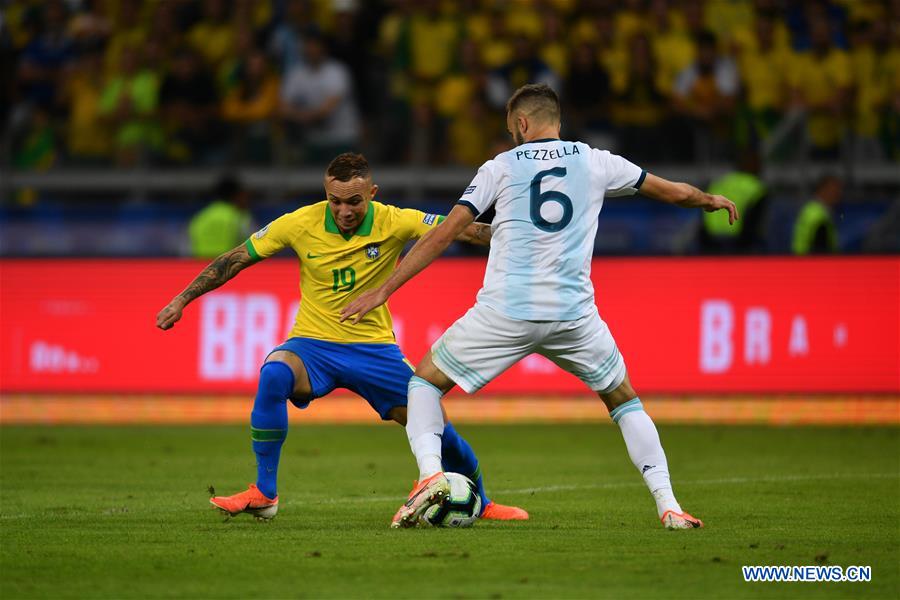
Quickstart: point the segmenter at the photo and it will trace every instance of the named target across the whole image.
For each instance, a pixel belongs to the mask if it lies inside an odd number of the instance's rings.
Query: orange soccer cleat
[[[450,489],[449,482],[442,471],[416,484],[410,493],[407,501],[400,508],[392,519],[391,528],[408,528],[417,526],[420,517],[428,507],[443,503],[449,497]]]
[[[690,529],[703,527],[703,522],[686,512],[678,513],[672,510],[666,510],[660,518],[666,529]]]
[[[528,512],[518,507],[501,505],[491,501],[485,507],[480,518],[486,520],[528,520],[529,516]]]
[[[250,514],[258,520],[268,520],[274,518],[278,509],[278,497],[270,499],[261,493],[255,484],[250,484],[248,490],[229,496],[218,496],[210,498],[210,503],[216,508],[233,517],[243,512]]]

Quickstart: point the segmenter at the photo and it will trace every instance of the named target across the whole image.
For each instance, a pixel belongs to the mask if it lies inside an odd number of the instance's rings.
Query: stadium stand
[[[544,81],[560,91],[565,107],[564,137],[584,139],[653,169],[702,186],[733,169],[742,151],[758,147],[763,157],[762,177],[770,191],[766,252],[787,252],[791,233],[779,226],[798,211],[822,173],[836,172],[847,184],[838,222],[842,252],[892,248],[893,226],[876,226],[900,193],[900,4],[868,0],[743,1],[573,0],[358,1],[354,0],[149,0],[120,3],[107,0],[14,0],[0,18],[0,85],[6,90],[0,103],[3,255],[95,253],[74,231],[93,214],[143,232],[109,254],[183,254],[174,222],[188,219],[208,198],[206,191],[222,171],[240,171],[253,194],[256,220],[319,197],[319,165],[345,149],[360,150],[381,167],[383,193],[399,201],[444,211],[476,166],[508,145],[502,105],[510,90],[526,82]],[[642,203],[609,202],[597,253],[680,253],[697,251],[698,215],[669,215]],[[71,243],[50,239],[41,224],[72,223]],[[168,230],[173,238],[158,246],[140,244]]]

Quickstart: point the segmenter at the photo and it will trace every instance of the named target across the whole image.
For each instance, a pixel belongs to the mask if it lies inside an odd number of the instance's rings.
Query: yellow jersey
[[[812,143],[819,147],[833,147],[840,143],[843,133],[844,119],[821,107],[827,103],[842,89],[849,90],[853,83],[853,68],[848,54],[844,50],[832,49],[824,56],[815,56],[811,51],[795,54],[788,75],[789,85],[800,92],[806,103],[811,107],[807,121],[807,130]]]
[[[393,271],[402,250],[408,241],[419,238],[436,226],[444,217],[371,201],[364,219],[353,235],[343,234],[338,227],[326,200],[281,216],[253,235],[245,243],[251,257],[258,260],[269,257],[288,246],[298,255],[300,262],[300,286],[301,300],[290,337],[305,337],[340,343],[395,343],[391,317],[387,304],[376,308],[355,325],[348,321],[340,323],[340,312],[353,296],[381,285]]]

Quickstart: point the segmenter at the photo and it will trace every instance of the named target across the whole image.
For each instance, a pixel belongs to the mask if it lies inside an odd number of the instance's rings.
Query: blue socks
[[[293,391],[294,383],[293,372],[287,364],[280,362],[268,362],[263,365],[260,371],[258,389],[251,415],[251,432],[252,446],[257,458],[257,487],[267,498],[274,499],[277,495],[277,472],[281,449],[287,434],[288,424],[287,399]]]
[[[257,487],[267,498],[274,499],[277,495],[277,473],[281,449],[286,438],[288,426],[287,400],[294,388],[294,376],[289,366],[281,362],[270,362],[264,364],[260,371],[258,389],[251,415],[251,432],[252,446],[257,458]],[[484,508],[490,501],[486,494],[478,461],[471,447],[455,430],[452,424],[446,423],[441,440],[442,466],[446,471],[459,473],[467,476],[477,485]]]
[[[482,511],[490,501],[487,497],[479,464],[474,452],[468,442],[457,433],[451,423],[446,423],[444,427],[441,450],[442,454],[442,464],[445,471],[459,473],[468,477],[477,485],[482,503]]]

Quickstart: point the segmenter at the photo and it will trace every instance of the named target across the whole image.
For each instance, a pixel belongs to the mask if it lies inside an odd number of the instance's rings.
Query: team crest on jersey
[[[266,234],[271,224],[272,223],[268,224],[257,232],[256,232],[254,236],[256,239],[260,239],[264,237]]]
[[[367,258],[371,260],[377,259],[380,255],[380,244],[368,244],[365,249]]]
[[[423,219],[423,223],[427,225],[432,225],[435,221],[437,219],[437,215],[433,214],[426,214]]]

